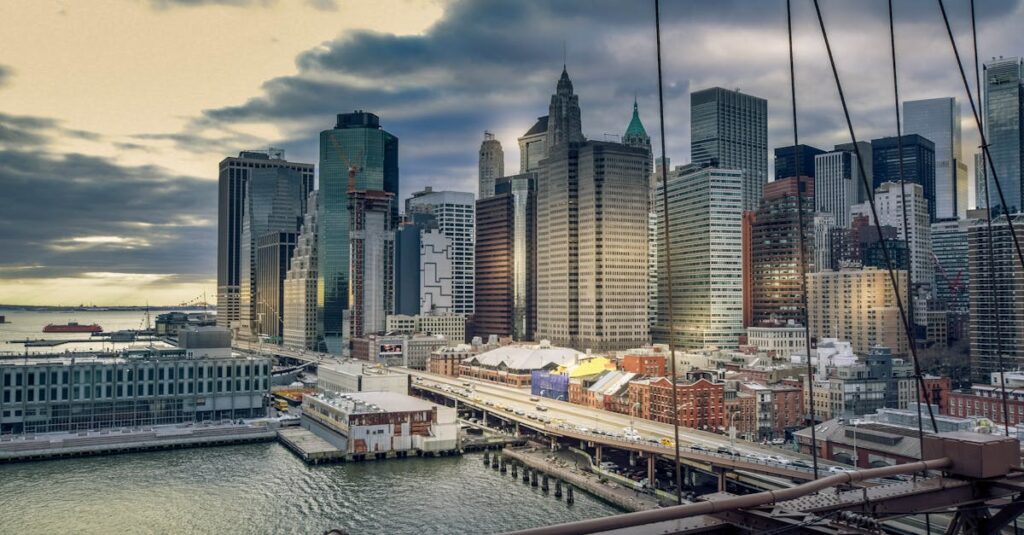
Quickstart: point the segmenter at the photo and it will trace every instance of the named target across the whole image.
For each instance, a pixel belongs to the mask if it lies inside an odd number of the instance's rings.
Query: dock
[[[277,438],[281,443],[307,463],[312,464],[319,464],[323,462],[332,462],[345,460],[345,453],[309,430],[301,427],[290,427],[281,429],[277,433]]]
[[[89,431],[0,436],[0,463],[50,459],[54,458],[98,455],[204,446],[229,445],[272,440],[276,435],[276,431],[265,425],[227,424],[203,424],[199,423],[127,428],[117,428]]]

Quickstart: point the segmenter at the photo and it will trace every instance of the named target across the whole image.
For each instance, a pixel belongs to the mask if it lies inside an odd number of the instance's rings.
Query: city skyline
[[[22,304],[167,304],[190,301],[205,292],[211,304],[216,297],[216,162],[247,149],[285,148],[289,162],[318,163],[317,133],[332,126],[334,115],[361,108],[377,114],[402,141],[400,201],[437,180],[437,189],[476,192],[479,137],[488,129],[502,142],[507,169],[516,169],[519,152],[515,142],[541,115],[564,56],[587,110],[582,133],[598,142],[627,123],[634,94],[651,133],[657,132],[651,8],[606,4],[595,10],[568,2],[549,5],[403,2],[379,6],[375,3],[192,2],[164,1],[96,3],[89,8],[24,2],[0,19],[0,42],[7,53],[0,63],[0,181],[13,186],[0,202],[0,220],[9,231],[0,240],[0,302]],[[786,58],[783,4],[736,2],[727,6],[665,5],[665,42],[703,53],[666,54],[666,120],[668,156],[680,164],[689,161],[689,92],[720,85],[769,100],[768,151],[788,144],[789,109],[783,76]],[[953,96],[961,100],[965,158],[970,160],[977,136],[949,51],[936,31],[941,23],[932,5],[899,3],[902,100]],[[888,60],[883,46],[858,46],[886,33],[884,6],[862,12],[826,2],[825,17],[858,25],[859,33],[836,32],[834,46],[844,68],[873,72],[849,81],[859,139],[894,136],[891,98],[886,70],[863,68]],[[819,82],[829,75],[810,8],[797,5],[795,24],[802,141],[820,147],[846,142],[833,87]],[[1024,55],[1024,37],[1013,34],[1011,21],[1022,14],[1021,4],[985,3],[979,10],[980,57]],[[221,34],[216,41],[185,42],[173,30],[183,24]],[[565,25],[548,27],[535,21],[564,18],[569,13],[580,15]],[[950,4],[953,21],[964,21],[966,6]],[[602,42],[611,37],[631,45],[611,51]],[[262,39],[226,44],[255,30]],[[279,24],[284,17],[304,23],[293,26]],[[518,39],[525,31],[533,42],[527,47]],[[452,80],[438,80],[436,72],[450,73]]]

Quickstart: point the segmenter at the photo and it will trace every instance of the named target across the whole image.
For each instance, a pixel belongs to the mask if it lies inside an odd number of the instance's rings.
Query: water
[[[103,327],[104,332],[145,328],[145,311],[31,311],[0,308],[0,315],[6,316],[7,323],[0,325],[0,354],[11,353],[24,354],[25,350],[24,345],[7,343],[12,340],[37,339],[55,339],[78,340],[91,338],[89,333],[43,333],[42,329],[49,323],[62,324],[73,321],[83,324],[95,323]],[[113,343],[97,338],[88,342],[76,343],[69,343],[51,347],[28,347],[29,354],[49,353],[69,351],[85,351],[148,345],[148,343]],[[151,326],[157,314],[164,311],[150,311]],[[155,342],[157,347],[165,347],[163,343]]]
[[[106,533],[274,533],[313,534],[340,527],[352,534],[409,534],[492,533],[616,514],[619,510],[582,492],[575,492],[576,502],[571,506],[511,477],[483,465],[481,454],[429,459],[412,458],[373,462],[307,466],[277,443],[169,451],[0,465],[0,533]]]

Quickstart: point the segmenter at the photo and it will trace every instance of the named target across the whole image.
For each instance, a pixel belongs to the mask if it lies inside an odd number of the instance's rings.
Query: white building
[[[832,251],[831,230],[837,227],[835,216],[829,213],[816,213],[814,217],[813,226],[814,233],[813,264],[810,271],[815,272],[831,269],[832,263]]]
[[[453,259],[455,252],[451,239],[445,235],[438,229],[422,229],[420,233],[420,310],[421,314],[452,312],[454,307],[453,292]]]
[[[932,284],[933,279],[933,267],[930,217],[927,200],[924,196],[923,186],[915,183],[906,183],[907,209],[907,220],[909,227],[909,235],[912,279],[915,286]],[[878,224],[891,226],[897,229],[897,238],[904,241],[907,231],[903,223],[903,196],[898,183],[886,182],[877,187],[875,193],[875,203],[880,221]],[[869,209],[857,208],[868,216],[870,224],[876,224]]]
[[[850,223],[850,206],[858,202],[857,196],[859,176],[858,160],[855,153],[841,150],[815,155],[815,173],[814,188],[815,208],[816,212],[830,214],[834,217],[834,225],[841,228],[847,228]]]
[[[674,314],[675,325],[672,331],[679,349],[736,348],[743,333],[742,230],[743,171],[692,166],[684,166],[673,171],[668,180],[669,232],[672,242],[672,259]],[[659,318],[654,343],[666,343],[669,335],[667,302],[668,286],[665,242],[661,239],[658,243],[659,279]],[[660,188],[656,199],[658,212],[663,210],[663,196]]]
[[[757,327],[753,326],[747,328],[747,344],[754,347],[759,351],[767,354],[771,357],[788,357],[795,354],[804,354],[806,350],[806,327],[791,322],[785,325],[766,327]]]
[[[293,251],[290,266],[284,284],[283,344],[290,347],[309,349],[316,349],[318,343],[316,313],[317,299],[317,263],[318,259],[317,244],[316,202],[317,191],[310,193],[307,205],[309,209],[304,217],[304,222]]]
[[[388,369],[378,365],[370,365],[363,361],[353,360],[345,360],[340,362],[323,363],[318,366],[317,375],[317,390],[324,392],[341,393],[364,392],[389,392],[408,395],[410,378],[409,374],[392,372]]]
[[[437,335],[443,335],[450,343],[455,344],[464,342],[466,338],[466,321],[464,317],[456,314],[423,314],[415,316],[401,315],[388,315],[386,331],[390,333],[402,333],[406,334],[423,333]]]
[[[434,191],[428,186],[425,190],[414,193],[412,197],[406,200],[406,213],[423,212],[432,214],[436,220],[440,233],[449,240],[451,249],[450,255],[452,288],[451,295],[451,312],[468,317],[474,313],[475,247],[475,196],[471,193],[451,191]]]

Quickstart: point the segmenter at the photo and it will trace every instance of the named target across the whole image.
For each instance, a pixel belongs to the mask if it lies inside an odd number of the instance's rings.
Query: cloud
[[[252,124],[276,124],[285,138],[269,142],[315,162],[318,132],[332,126],[334,114],[361,108],[381,115],[382,126],[399,137],[403,196],[430,183],[475,190],[475,161],[482,130],[498,131],[510,165],[517,151],[515,138],[545,112],[561,67],[565,43],[568,68],[581,102],[584,131],[591,139],[620,134],[628,123],[634,93],[640,100],[641,117],[651,135],[657,134],[657,91],[652,6],[608,0],[547,2],[495,1],[453,1],[436,24],[418,36],[355,30],[297,56],[297,74],[266,80],[260,95],[240,104],[207,110],[194,126],[244,128]],[[733,0],[718,2],[667,2],[663,7],[663,39],[668,153],[676,163],[686,162],[689,150],[689,90],[715,86],[734,88],[769,99],[770,148],[790,143],[788,68],[784,3]],[[822,6],[860,138],[869,139],[894,133],[888,62],[888,24],[884,2],[850,4],[825,1]],[[896,5],[902,96],[906,99],[963,94],[936,5],[928,0],[916,0]],[[803,141],[825,147],[848,140],[816,20],[809,4],[797,3],[794,14],[800,121]],[[979,12],[983,48],[1002,51],[1024,50],[1024,40],[1002,21],[1021,17],[1019,2],[987,2]]]
[[[0,64],[0,88],[2,88],[10,83],[10,79],[12,78],[13,72],[11,68],[5,65]]]
[[[45,149],[50,136],[60,132],[55,120],[4,115],[0,122],[19,135],[14,143],[0,143],[0,181],[6,189],[0,203],[0,267],[0,283],[5,279],[81,278],[89,273],[160,274],[160,283],[184,283],[207,281],[215,271],[217,194],[215,181],[173,174],[156,166],[124,166],[111,159],[75,153],[54,153]],[[27,136],[38,143],[23,144]]]
[[[246,7],[267,6],[273,4],[274,0],[149,0],[149,4],[156,9],[168,9],[178,7],[196,7],[214,5],[236,7]]]

